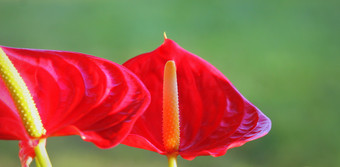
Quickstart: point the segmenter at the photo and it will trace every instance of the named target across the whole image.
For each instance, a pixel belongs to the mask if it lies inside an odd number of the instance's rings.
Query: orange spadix
[[[174,61],[167,61],[164,68],[163,92],[163,141],[164,147],[167,151],[169,153],[173,154],[177,154],[176,152],[178,151],[180,140],[180,135],[179,116],[178,93],[177,81],[176,70],[176,66]]]

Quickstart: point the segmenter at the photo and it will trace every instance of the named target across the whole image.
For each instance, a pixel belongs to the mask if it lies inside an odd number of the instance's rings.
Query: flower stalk
[[[168,161],[169,167],[177,167],[177,155],[168,155],[167,158],[168,156]]]
[[[36,161],[37,167],[52,167],[51,163],[49,159],[49,157],[47,153],[45,145],[46,145],[46,138],[42,138],[44,139],[40,139],[38,145],[34,147],[34,150],[36,154]]]

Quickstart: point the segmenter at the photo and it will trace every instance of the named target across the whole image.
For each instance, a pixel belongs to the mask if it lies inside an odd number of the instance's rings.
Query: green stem
[[[41,167],[40,163],[38,158],[36,156],[35,161],[36,163],[36,167]]]
[[[36,154],[36,161],[37,167],[52,167],[50,160],[45,147],[46,139],[44,138],[45,139],[40,139],[38,144],[35,148],[34,146],[34,150]]]
[[[168,161],[169,167],[177,167],[177,155],[173,155],[175,154],[171,155],[168,155]]]

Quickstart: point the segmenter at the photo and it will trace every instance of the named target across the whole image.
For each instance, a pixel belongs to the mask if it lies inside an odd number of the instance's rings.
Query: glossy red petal
[[[180,118],[180,141],[179,154],[186,159],[192,159],[200,155],[206,155],[219,156],[224,154],[230,148],[238,146],[267,134],[271,127],[271,122],[264,114],[242,96],[226,77],[213,66],[201,58],[183,49],[170,39],[166,39],[164,43],[153,52],[143,54],[129,60],[124,65],[140,77],[151,93],[152,100],[150,105],[146,112],[138,120],[134,128],[131,133],[123,143],[130,146],[141,148],[157,152],[161,154],[166,154],[162,142],[162,95],[163,71],[165,63],[170,60],[174,60],[177,67],[177,75],[179,96]]]
[[[22,49],[3,47],[2,48],[17,69],[27,85],[37,106],[39,112],[44,126],[47,132],[46,136],[80,135],[86,140],[92,142],[98,146],[103,147],[112,147],[119,143],[128,133],[138,116],[143,113],[150,100],[149,93],[136,76],[125,68],[115,63],[103,59],[80,53],[61,51]],[[15,109],[9,104],[12,113],[16,113]],[[108,128],[111,133],[106,133]]]
[[[16,112],[12,112],[16,109],[11,98],[7,92],[8,92],[2,80],[0,80],[0,132],[0,139],[9,140],[16,140],[21,139],[19,140],[24,140],[29,138],[25,130],[18,113]]]

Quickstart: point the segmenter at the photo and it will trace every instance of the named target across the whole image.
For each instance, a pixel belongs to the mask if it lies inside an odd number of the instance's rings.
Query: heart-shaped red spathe
[[[27,86],[35,102],[42,121],[43,125],[46,130],[46,135],[41,137],[73,135],[79,135],[86,141],[92,142],[100,148],[109,148],[115,146],[120,143],[130,131],[137,118],[144,112],[150,102],[150,95],[147,89],[135,75],[123,66],[100,58],[80,53],[60,51],[10,48],[1,46],[2,49],[12,62],[20,74]],[[29,136],[26,132],[12,99],[2,79],[0,79],[0,139],[9,140],[30,140]]]
[[[169,39],[165,39],[164,43],[154,51],[140,55],[127,61],[123,65],[135,73],[144,83],[151,93],[151,101],[150,105],[146,111],[137,121],[132,131],[123,143],[127,145],[157,152],[165,155],[169,154],[164,149],[162,137],[162,96],[163,76],[164,66],[167,61],[172,60],[176,63],[179,101],[180,127],[180,144],[178,152],[183,158],[191,160],[198,156],[205,155],[220,156],[225,154],[228,149],[240,146],[247,142],[261,137],[267,134],[271,128],[271,121],[257,108],[241,95],[238,91],[224,75],[213,66],[201,58],[183,49],[173,41]]]

